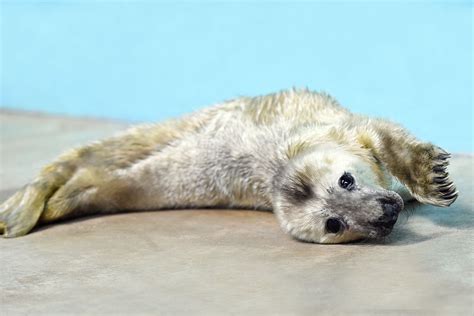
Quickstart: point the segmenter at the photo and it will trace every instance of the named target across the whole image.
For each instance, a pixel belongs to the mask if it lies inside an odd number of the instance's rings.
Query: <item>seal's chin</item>
[[[393,228],[392,226],[392,228],[388,228],[382,227],[383,228],[378,228],[377,230],[377,234],[378,236],[376,237],[385,237],[387,236],[392,232]]]
[[[387,236],[391,233],[393,229],[391,228],[375,228],[371,230],[370,231],[366,236],[366,239],[378,239],[383,238]]]
[[[369,224],[368,232],[366,234],[366,239],[375,240],[379,239],[383,239],[392,233],[396,220],[389,224],[383,225],[373,225]]]
[[[354,242],[365,241],[375,240],[382,239],[390,234],[393,230],[394,225],[396,220],[394,222],[386,225],[375,225],[369,224],[364,228],[359,227],[358,231],[351,231],[350,229],[343,234],[346,236],[341,236],[341,239],[349,240]]]

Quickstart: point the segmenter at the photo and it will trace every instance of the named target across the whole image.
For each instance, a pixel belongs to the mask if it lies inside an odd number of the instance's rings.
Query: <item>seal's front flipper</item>
[[[448,162],[450,155],[441,148],[430,143],[422,142],[410,134],[404,129],[397,125],[384,120],[376,119],[374,120],[363,120],[359,132],[360,135],[364,135],[362,145],[373,153],[376,159],[382,162],[389,172],[394,176],[409,190],[411,195],[417,200],[422,203],[445,207],[449,206],[456,200],[458,193],[453,182],[449,177],[447,170]]]
[[[450,154],[440,148],[426,143],[426,151],[422,156],[421,161],[413,166],[413,171],[414,177],[417,181],[416,185],[413,189],[413,195],[419,202],[446,207],[452,204],[457,199],[458,193],[453,182],[450,178],[447,169],[449,162]]]

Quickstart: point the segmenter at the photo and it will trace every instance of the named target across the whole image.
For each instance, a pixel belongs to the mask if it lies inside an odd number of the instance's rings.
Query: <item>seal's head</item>
[[[383,237],[389,234],[397,220],[399,212],[403,209],[403,201],[399,194],[388,189],[390,178],[378,161],[365,150],[359,150],[342,146],[319,145],[308,149],[290,158],[288,162],[274,178],[273,206],[283,228],[297,239],[320,243],[337,243],[353,241],[358,239]]]

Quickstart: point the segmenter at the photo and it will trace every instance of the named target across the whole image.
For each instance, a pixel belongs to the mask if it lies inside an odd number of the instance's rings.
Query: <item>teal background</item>
[[[74,115],[103,117],[136,121],[154,121],[176,116],[224,100],[243,95],[257,95],[295,86],[327,91],[352,111],[390,118],[406,126],[422,139],[432,141],[453,152],[472,152],[472,19],[473,9],[470,1],[422,2],[200,2],[127,1],[1,1],[1,107]]]

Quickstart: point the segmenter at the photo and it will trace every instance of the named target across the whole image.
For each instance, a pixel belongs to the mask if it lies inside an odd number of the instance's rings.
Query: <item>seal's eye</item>
[[[353,188],[355,180],[351,174],[347,172],[346,172],[340,177],[339,182],[339,186],[345,189],[350,190]]]
[[[326,221],[325,230],[326,228],[326,232],[336,234],[339,232],[340,232],[343,227],[342,223],[338,219],[334,218],[330,218]]]

